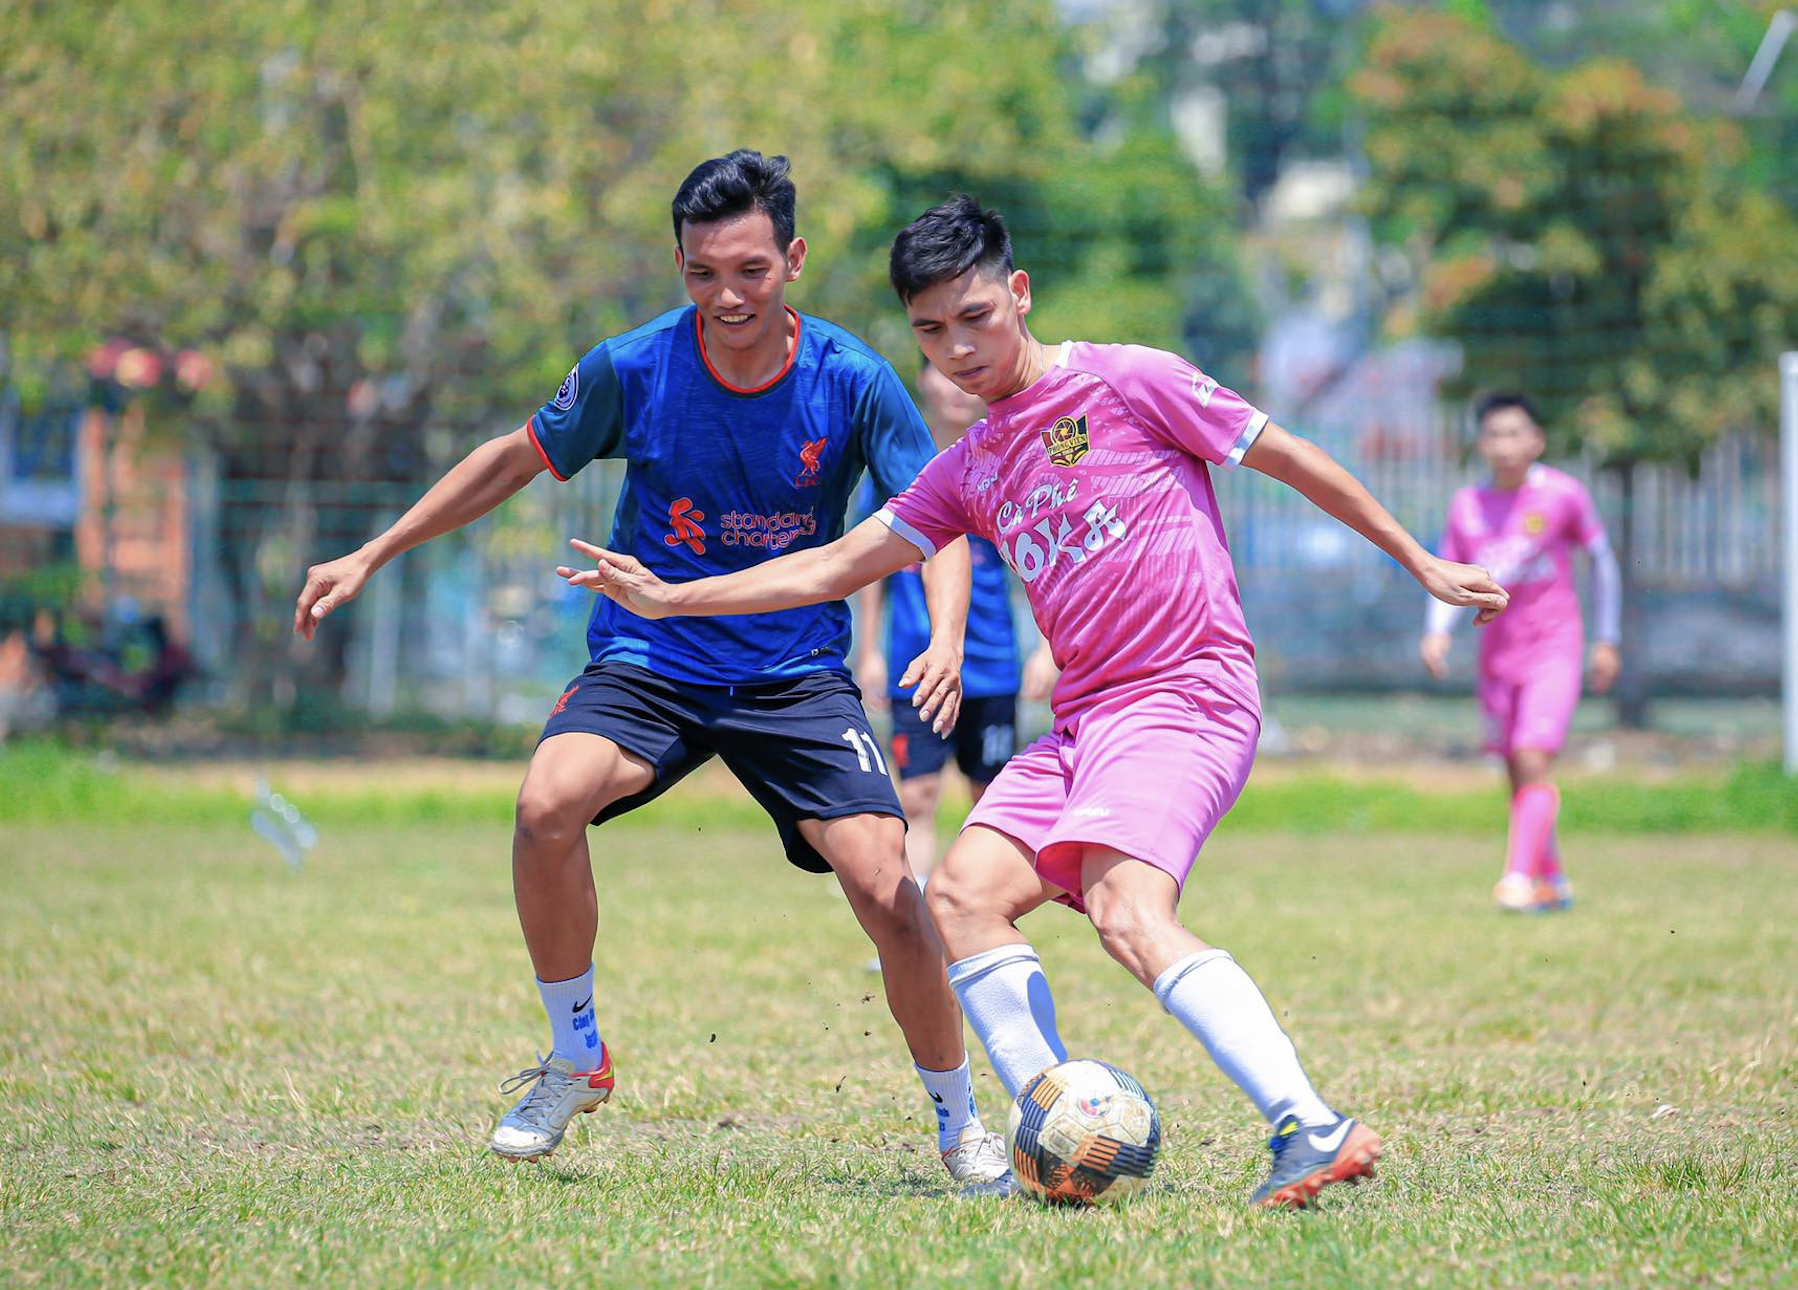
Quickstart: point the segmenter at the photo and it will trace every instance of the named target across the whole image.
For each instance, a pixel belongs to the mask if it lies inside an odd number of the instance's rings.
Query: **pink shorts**
[[[1581,693],[1582,670],[1580,653],[1541,658],[1532,668],[1527,679],[1519,680],[1482,673],[1476,687],[1485,727],[1485,748],[1503,756],[1522,750],[1560,752]]]
[[[1258,713],[1214,690],[1197,692],[1153,691],[1101,705],[1080,715],[1071,732],[1046,734],[1008,762],[971,812],[966,826],[984,825],[1014,838],[1034,854],[1038,875],[1067,893],[1057,899],[1083,911],[1080,869],[1085,845],[1108,846],[1169,873],[1181,887],[1211,831],[1237,800],[1250,773],[1259,732]]]

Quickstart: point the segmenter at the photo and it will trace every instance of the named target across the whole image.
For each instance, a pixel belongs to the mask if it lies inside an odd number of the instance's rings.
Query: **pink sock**
[[[1552,825],[1540,859],[1539,878],[1546,881],[1559,881],[1564,875],[1558,843],[1558,837]]]
[[[1559,803],[1558,790],[1551,784],[1527,784],[1517,791],[1512,800],[1506,874],[1520,874],[1527,878],[1536,877],[1552,839]]]

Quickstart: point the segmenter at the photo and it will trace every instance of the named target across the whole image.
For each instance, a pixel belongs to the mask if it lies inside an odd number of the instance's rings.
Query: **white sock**
[[[553,1055],[573,1062],[577,1071],[596,1069],[601,1061],[603,1046],[597,1027],[593,1005],[594,968],[591,964],[582,975],[565,981],[551,982],[537,981],[540,996],[551,1026]]]
[[[959,1144],[965,1131],[971,1127],[983,1130],[973,1096],[969,1063],[965,1056],[963,1062],[953,1070],[937,1071],[914,1065],[916,1070],[932,1102],[937,1121],[939,1151],[948,1151]]]
[[[1066,1060],[1066,1049],[1057,1031],[1053,1000],[1036,951],[1027,944],[1012,944],[977,954],[949,965],[948,978],[965,1015],[985,1049],[995,1071],[1010,1097],[1015,1097],[1021,1085],[1043,1070]]]
[[[1200,1040],[1218,1067],[1246,1093],[1269,1122],[1277,1125],[1286,1115],[1295,1115],[1307,1128],[1331,1124],[1338,1118],[1316,1093],[1303,1071],[1294,1048],[1256,985],[1226,950],[1210,949],[1195,953],[1169,967],[1155,980],[1154,993],[1163,1006]]]

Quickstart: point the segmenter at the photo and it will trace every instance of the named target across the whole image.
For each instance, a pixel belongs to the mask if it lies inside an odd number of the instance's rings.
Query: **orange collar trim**
[[[798,312],[789,305],[783,305],[784,310],[794,319],[795,331],[791,348],[786,361],[777,373],[764,383],[751,388],[739,387],[726,380],[713,365],[706,351],[703,334],[703,318],[699,309],[695,308],[695,339],[703,362],[708,372],[716,382],[729,392],[742,395],[753,395],[765,391],[781,381],[791,370],[799,352],[803,322]]]

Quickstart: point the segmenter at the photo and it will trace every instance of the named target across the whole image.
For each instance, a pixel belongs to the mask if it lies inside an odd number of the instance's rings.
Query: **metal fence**
[[[342,692],[329,698],[377,717],[409,712],[529,724],[583,662],[587,595],[570,591],[552,572],[570,535],[605,536],[623,472],[619,463],[598,463],[566,485],[544,476],[495,514],[395,561],[326,629],[343,637]],[[1641,652],[1651,684],[1663,691],[1773,694],[1778,678],[1777,460],[1773,441],[1744,436],[1714,445],[1695,474],[1664,465],[1639,469],[1628,506],[1616,478],[1564,463],[1588,481],[1618,545],[1633,551],[1632,587],[1642,599],[1630,648]],[[1218,490],[1265,679],[1280,691],[1390,689],[1420,684],[1414,646],[1423,615],[1422,594],[1398,566],[1287,488],[1244,470],[1219,481]],[[250,653],[285,650],[293,597],[303,576],[302,550],[346,552],[381,530],[421,493],[423,483],[321,486],[275,481],[218,480],[204,461],[194,463],[192,620],[197,653],[226,696]],[[1474,476],[1443,416],[1434,431],[1397,450],[1388,440],[1327,424],[1314,433],[1416,533],[1433,542],[1454,489]],[[1027,641],[1035,635],[1020,595],[1018,616]]]

